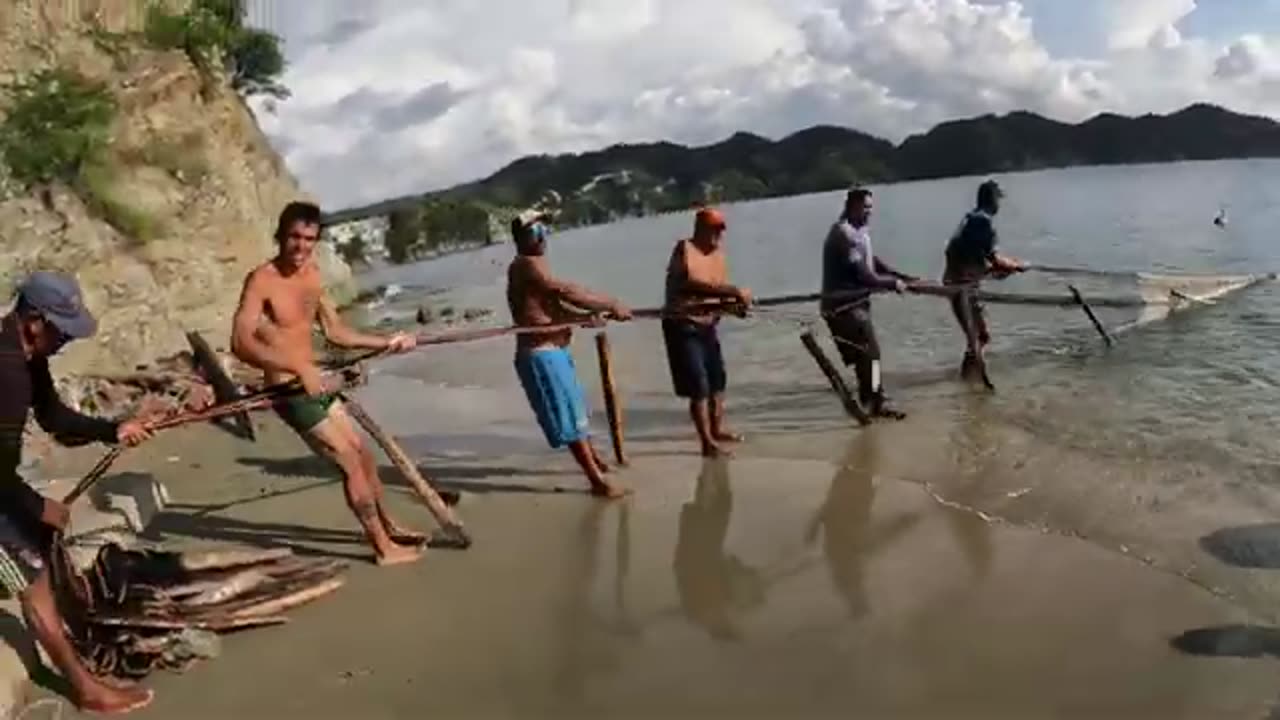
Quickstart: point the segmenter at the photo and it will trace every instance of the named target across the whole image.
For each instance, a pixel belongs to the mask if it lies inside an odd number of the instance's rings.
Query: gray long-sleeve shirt
[[[846,218],[842,218],[832,226],[825,242],[823,252],[822,293],[821,308],[826,311],[857,301],[860,293],[869,294],[876,290],[887,290],[895,288],[897,280],[906,277],[876,258],[873,251],[869,232],[866,226],[856,227]],[[839,298],[827,297],[839,293]]]

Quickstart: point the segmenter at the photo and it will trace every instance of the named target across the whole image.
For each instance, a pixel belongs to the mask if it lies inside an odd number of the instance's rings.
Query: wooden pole
[[[869,416],[854,397],[837,370],[822,350],[811,331],[806,330],[800,337],[804,345],[830,383],[833,389],[839,397],[847,413],[862,425],[868,425],[871,421]]]
[[[429,546],[456,549],[466,549],[471,545],[472,540],[460,521],[449,506],[425,478],[397,441],[380,427],[356,400],[345,393],[339,393],[341,398],[351,416],[378,444],[424,503],[441,526],[442,534],[432,539]]]
[[[616,385],[612,367],[610,347],[607,334],[603,331],[596,334],[595,341],[602,382],[602,386],[611,439],[616,461],[622,466],[628,465],[625,453],[622,410],[618,399]]]
[[[192,349],[195,368],[202,374],[213,389],[217,403],[225,403],[241,399],[242,395],[234,382],[227,375],[216,354],[201,335],[197,332],[191,331],[185,334]],[[247,411],[234,415],[235,427],[251,441],[256,442],[256,433],[249,415]]]
[[[1113,340],[1086,300],[1074,285],[1067,285],[1070,291],[1108,347],[1113,346]]]

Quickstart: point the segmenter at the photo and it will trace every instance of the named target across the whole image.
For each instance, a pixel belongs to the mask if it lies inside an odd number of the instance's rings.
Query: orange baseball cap
[[[696,213],[695,224],[695,228],[712,228],[723,229],[727,227],[727,224],[722,213],[716,209],[710,208],[702,208]]]

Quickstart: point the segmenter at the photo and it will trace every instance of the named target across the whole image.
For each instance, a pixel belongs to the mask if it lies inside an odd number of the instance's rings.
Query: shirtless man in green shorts
[[[332,387],[326,387],[313,350],[311,328],[318,322],[327,340],[340,347],[407,351],[416,345],[413,336],[400,333],[389,336],[370,335],[353,330],[342,321],[333,302],[326,295],[312,254],[320,234],[321,209],[310,203],[294,202],[283,208],[276,231],[277,256],[248,273],[233,323],[231,349],[239,359],[262,370],[267,385],[299,379],[307,393],[282,401],[275,410],[316,452],[334,461],[343,472],[346,500],[360,523],[380,565],[415,561],[422,553],[426,536],[403,529],[387,515],[375,457],[365,444]]]

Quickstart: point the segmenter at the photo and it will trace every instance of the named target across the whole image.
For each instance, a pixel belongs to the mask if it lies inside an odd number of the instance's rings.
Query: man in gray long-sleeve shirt
[[[855,188],[848,191],[843,215],[830,230],[823,249],[823,273],[821,309],[845,365],[854,366],[861,402],[873,416],[900,420],[906,415],[891,406],[881,386],[880,371],[880,350],[871,317],[871,294],[877,291],[905,291],[908,283],[919,279],[893,269],[873,254],[868,226],[872,210],[872,192],[864,188]]]

